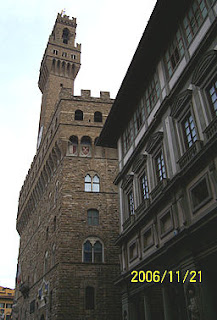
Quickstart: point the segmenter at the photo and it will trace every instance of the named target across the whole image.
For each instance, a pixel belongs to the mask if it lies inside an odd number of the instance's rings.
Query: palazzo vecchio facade
[[[76,30],[76,18],[70,19],[67,15],[58,14],[52,33],[49,38],[40,68],[39,87],[42,93],[42,100],[37,147],[37,151],[20,192],[17,220],[17,230],[20,236],[20,244],[16,285],[16,302],[13,308],[13,319],[50,319],[101,320],[120,319],[119,297],[113,283],[119,272],[118,253],[113,241],[118,235],[117,187],[112,183],[117,173],[117,159],[116,150],[97,146],[95,144],[113,102],[110,97],[108,92],[101,92],[99,98],[92,97],[89,90],[81,90],[81,96],[74,96],[73,89],[75,79],[80,67],[81,45],[75,44]]]

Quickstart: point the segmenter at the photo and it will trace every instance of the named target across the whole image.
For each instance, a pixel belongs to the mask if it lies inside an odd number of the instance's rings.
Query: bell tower
[[[74,90],[74,81],[80,68],[80,63],[81,45],[76,43],[75,45],[76,31],[76,18],[70,19],[66,14],[58,14],[53,30],[49,38],[41,64],[38,84],[42,94],[42,100],[37,148],[39,147],[41,140],[45,133],[55,109],[61,87],[72,88],[72,95]]]

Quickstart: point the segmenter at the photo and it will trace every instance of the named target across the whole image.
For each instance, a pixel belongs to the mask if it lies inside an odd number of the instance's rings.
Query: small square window
[[[174,226],[173,228],[173,222],[172,218],[171,211],[167,211],[160,219],[160,224],[161,236],[164,236],[172,230],[173,230]]]
[[[129,260],[131,261],[137,258],[138,256],[137,246],[136,241],[134,243],[130,245],[129,250]]]
[[[190,193],[192,202],[193,212],[194,212],[200,208],[208,202],[211,198],[211,196],[208,181],[208,177],[206,176],[204,176],[196,185],[191,188]]]
[[[153,234],[152,232],[152,228],[149,228],[143,235],[143,246],[144,250],[146,250],[154,244]]]

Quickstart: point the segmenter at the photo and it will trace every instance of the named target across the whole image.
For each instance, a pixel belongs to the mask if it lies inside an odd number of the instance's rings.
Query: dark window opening
[[[98,263],[102,262],[102,244],[98,241],[96,241],[94,245],[94,262]]]
[[[94,122],[102,122],[102,113],[97,111],[94,113]]]
[[[208,187],[207,183],[207,179],[204,177],[191,191],[191,193],[193,209],[196,210],[200,208],[202,206],[211,198]]]
[[[75,113],[75,120],[83,120],[83,112],[80,110],[76,110]]]
[[[99,225],[99,214],[98,210],[94,209],[89,209],[88,212],[88,225],[96,226]]]
[[[69,36],[69,31],[66,27],[65,29],[64,27],[62,37],[63,38],[63,42],[64,44],[68,44]]]
[[[212,111],[211,109],[213,115],[216,116],[217,114],[217,78],[215,78],[210,85],[208,89],[209,99],[211,103],[212,109]]]
[[[92,262],[92,246],[89,240],[87,240],[84,245],[84,262]]]
[[[86,286],[85,293],[85,309],[88,310],[94,310],[95,306],[94,299],[94,288],[89,286],[87,288]]]

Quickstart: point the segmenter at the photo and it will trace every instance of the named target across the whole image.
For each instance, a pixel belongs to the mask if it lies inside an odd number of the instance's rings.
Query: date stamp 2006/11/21
[[[169,283],[175,282],[179,283],[180,282],[184,283],[188,281],[193,283],[197,282],[201,283],[202,281],[202,272],[201,270],[197,271],[193,270],[186,270],[185,272],[177,271],[165,270],[163,273],[158,270],[153,271],[149,270],[145,271],[141,270],[140,271],[134,270],[131,273],[132,277],[130,282],[143,282],[152,283],[150,282],[159,283],[163,283],[164,281],[171,282]]]

